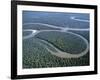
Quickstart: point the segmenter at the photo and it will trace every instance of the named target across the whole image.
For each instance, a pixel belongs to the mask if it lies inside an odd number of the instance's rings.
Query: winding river
[[[25,23],[22,25],[28,25],[33,24],[34,25],[35,24],[49,27],[58,29],[60,30],[41,30],[27,29],[22,30],[25,31],[30,31],[31,33],[31,34],[24,36],[23,35],[23,40],[26,39],[33,38],[38,34],[42,32],[48,32],[53,31],[62,32],[67,34],[67,33],[78,37],[83,40],[86,46],[86,47],[82,52],[77,54],[73,54],[65,52],[62,51],[57,48],[52,44],[42,39],[40,39],[41,41],[47,44],[51,47],[55,49],[57,52],[55,52],[51,50],[46,46],[45,47],[51,54],[57,56],[61,58],[78,58],[85,55],[85,53],[86,55],[89,49],[89,44],[87,40],[88,39],[86,39],[82,36],[78,34],[71,32],[71,31],[89,31],[89,28],[84,29],[74,28],[64,27],[60,27],[53,25],[41,23]],[[74,17],[70,17],[70,19],[83,22],[90,22],[87,20],[78,19]],[[68,30],[72,30],[70,31]]]

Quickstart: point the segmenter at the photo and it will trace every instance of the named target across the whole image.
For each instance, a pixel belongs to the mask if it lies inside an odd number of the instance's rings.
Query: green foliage
[[[29,38],[31,39],[23,40],[23,68],[38,68],[53,67],[60,67],[75,66],[82,66],[89,65],[89,54],[88,52],[85,56],[78,58],[66,58],[64,59],[53,55],[49,52],[48,52],[44,46],[46,45],[44,43],[40,43],[42,42],[38,39],[36,38]],[[63,44],[58,42],[58,43],[62,45],[63,47]],[[63,41],[61,40],[60,40],[61,42]]]
[[[47,47],[51,50],[56,52],[57,51],[48,45],[48,44],[41,42],[39,39],[43,39],[44,40],[52,44],[56,47],[62,51],[71,53],[72,54],[77,54],[83,51],[86,47],[86,46],[83,41],[79,38],[72,35],[66,33],[54,32],[43,32],[37,35],[33,38],[33,37],[29,39],[23,40],[23,56],[22,54],[23,60],[23,68],[37,68],[54,67],[59,67],[76,66],[84,66],[89,65],[89,52],[85,55],[79,58],[66,58],[64,59],[53,55],[45,48]],[[23,11],[23,23],[41,23],[53,25],[60,27],[65,27],[74,28],[72,29],[77,28],[81,29],[84,28],[89,28],[89,23],[85,23],[80,21],[79,22],[75,20],[70,19],[71,16],[75,16],[78,19],[88,20],[89,18],[89,14],[79,13],[56,12],[52,12],[36,11]],[[27,25],[23,25],[23,30],[27,29],[40,30],[58,30],[60,29],[54,28],[52,28],[45,25],[37,24],[29,24]],[[83,36],[84,37],[89,41],[89,31],[83,32],[85,31],[74,31],[68,30],[71,32],[73,32]],[[30,32],[26,31],[28,32],[23,32],[23,36],[25,36],[31,34],[31,30]],[[36,38],[40,38],[38,39]]]
[[[77,54],[83,51],[86,47],[86,45],[84,41],[80,38],[76,36],[69,33],[58,32],[54,31],[56,32],[51,31],[49,32],[42,32],[35,36],[41,39],[45,40],[57,47],[59,49],[65,52],[72,53],[73,54]]]

